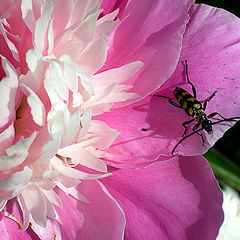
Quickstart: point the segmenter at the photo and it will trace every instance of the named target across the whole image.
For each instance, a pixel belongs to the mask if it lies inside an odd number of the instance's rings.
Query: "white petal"
[[[0,200],[0,213],[2,211],[5,206],[7,202],[6,200]]]
[[[33,32],[34,32],[35,25],[36,21],[36,19],[33,12],[32,0],[22,0],[21,7],[22,17],[24,21],[32,33]]]
[[[52,18],[49,25],[48,36],[48,55],[51,55],[52,52],[54,47],[54,41],[53,26],[53,20]]]
[[[31,49],[28,53],[27,51],[26,59],[28,66],[32,64],[32,66],[28,67],[32,70],[30,71],[28,71],[27,74],[23,75],[20,76],[19,80],[20,84],[24,84],[34,91],[37,94],[39,94],[41,89],[45,73],[46,66],[46,62],[41,60],[40,59],[40,54],[38,57],[34,56],[32,56],[32,51]],[[32,57],[35,58],[35,57],[37,58],[32,61]],[[33,64],[33,63],[35,60],[35,63]],[[34,65],[35,64],[36,64],[36,66]]]
[[[38,188],[35,184],[28,184],[24,191],[23,190],[22,194],[25,204],[26,207],[30,213],[34,221],[42,227],[45,227],[46,225],[46,212],[47,210],[46,205],[46,201],[45,199],[41,193]]]
[[[87,135],[87,138],[82,140],[78,143],[77,144],[79,147],[84,148],[90,147],[97,143],[99,141],[100,137],[90,137],[92,136],[88,137]]]
[[[96,92],[95,95],[92,96],[89,100],[84,103],[84,107],[87,107],[93,104],[93,107],[95,103],[97,105],[103,102],[106,102],[105,99],[106,98],[109,96],[115,87],[116,85],[116,83],[114,83],[106,87],[101,89],[101,91]]]
[[[0,27],[0,35],[2,35],[7,44],[7,45],[9,48],[15,60],[19,62],[20,61],[19,58],[19,53],[16,47],[13,43],[13,42],[9,40],[7,33],[8,31],[5,29],[4,28],[3,24],[4,20],[5,19],[1,18]],[[17,37],[11,34],[9,34],[11,37],[15,38]],[[18,37],[17,40],[18,41],[19,41]]]
[[[71,178],[67,176],[57,173],[56,176],[52,177],[51,180],[55,182],[57,186],[62,185],[60,184],[64,185],[64,187],[68,188],[73,187],[80,183],[81,181],[78,179]]]
[[[12,155],[24,152],[27,152],[31,145],[35,139],[36,135],[37,137],[37,133],[35,130],[29,137],[19,141],[14,145],[13,144],[10,148],[6,149],[6,153],[9,155]]]
[[[75,68],[75,64],[74,63],[71,59],[70,56],[66,55],[62,55],[60,58],[60,61],[64,63],[63,74],[67,87],[73,92],[78,91],[78,78],[76,74]]]
[[[73,97],[72,106],[74,108],[80,107],[81,104],[83,104],[83,99],[82,95],[78,92],[74,92],[76,93],[73,93]]]
[[[75,31],[74,34],[74,38],[75,36],[78,40],[79,41],[83,43],[83,45],[87,45],[93,38],[95,34],[96,30],[96,22],[98,15],[95,13],[91,13],[93,14],[88,15]]]
[[[99,40],[94,44],[93,44],[91,48],[82,54],[81,58],[78,60],[78,64],[81,66],[83,66],[89,76],[91,76],[95,73],[102,67],[106,60],[107,54],[107,38],[103,35],[102,35],[100,40]]]
[[[82,128],[79,134],[77,139],[78,141],[83,138],[86,134],[89,128],[92,117],[92,111],[91,107],[85,109],[83,115],[81,117],[81,124]]]
[[[90,79],[86,73],[83,68],[79,67],[77,69],[77,74],[80,78],[81,82],[81,84],[90,96],[92,95],[92,84]]]
[[[6,148],[10,147],[12,144],[15,136],[15,132],[13,124],[11,124],[6,130],[1,133],[0,134],[0,155],[6,154],[5,153]]]
[[[89,0],[76,0],[75,2],[74,0],[73,12],[72,10],[71,21],[71,25],[73,25],[80,21],[83,17],[83,15],[87,8],[89,3]]]
[[[65,192],[65,194],[69,195],[69,194],[71,195],[78,200],[83,201],[81,202],[89,203],[89,200],[82,194],[73,187],[68,188],[64,186],[65,185],[59,183],[58,186],[61,190]]]
[[[94,144],[91,145],[94,146],[95,146],[100,149],[106,149],[110,147],[110,146],[115,140],[120,133],[120,132],[115,130],[111,128],[104,122],[96,120],[93,120],[91,123],[87,136],[89,139],[91,136],[91,135],[99,137],[99,141]]]
[[[6,74],[6,77],[2,78],[0,82],[0,94],[1,98],[0,105],[1,112],[0,117],[0,129],[4,127],[11,121],[13,121],[15,117],[16,112],[15,107],[15,98],[18,85],[18,78],[13,66],[3,57],[1,55],[2,61],[2,66]]]
[[[48,141],[43,147],[41,151],[42,155],[40,157],[37,161],[36,163],[40,163],[45,161],[49,161],[49,159],[51,159],[56,154],[58,149],[59,149],[60,145],[60,138],[59,136],[54,138],[53,139]]]
[[[42,181],[37,182],[38,187],[41,188],[42,192],[43,190],[47,190],[45,191],[47,192],[51,190],[55,188],[54,187],[57,185],[55,183],[48,179],[45,179]]]
[[[7,178],[1,181],[0,182],[0,189],[6,191],[10,191],[16,189],[20,186],[26,184],[31,178],[33,173],[31,169],[30,168],[26,166],[23,171],[18,172],[14,173]]]
[[[92,82],[94,87],[99,87],[109,85],[115,82],[118,83],[119,83],[123,82],[127,80],[137,72],[143,65],[143,63],[139,61],[137,61],[125,65],[118,68],[114,68],[95,75],[91,77]]]
[[[34,122],[40,126],[44,126],[46,121],[46,111],[44,105],[35,92],[34,92],[28,87],[24,84],[21,84],[21,86],[25,88],[28,91],[24,94],[27,96],[28,94],[27,101],[31,109],[31,112]]]
[[[72,159],[73,163],[78,163],[83,166],[85,166],[91,169],[102,172],[107,172],[107,167],[104,161],[103,161],[99,159],[91,153],[81,148],[76,144],[74,144],[61,149],[59,149],[58,152],[59,155]]]
[[[37,21],[35,27],[35,33],[34,42],[34,46],[39,49],[40,53],[42,53],[45,47],[45,38],[48,27],[53,9],[53,6],[51,1],[47,2],[46,1],[43,5],[43,10],[42,15]]]
[[[119,9],[116,9],[116,10],[110,13],[105,15],[102,17],[98,19],[97,24],[98,25],[99,25],[105,22],[109,21],[113,21],[115,19],[119,12]]]
[[[42,190],[46,197],[50,202],[54,204],[60,208],[63,208],[62,202],[60,198],[54,190],[48,191]]]
[[[80,111],[76,111],[70,118],[68,125],[67,124],[67,129],[66,134],[62,142],[62,145],[65,146],[71,144],[78,133],[80,128],[80,124],[81,118]]]
[[[41,59],[41,53],[40,53],[38,48],[33,48],[35,49],[29,49],[31,50],[27,51],[26,56],[26,60],[28,67],[29,68],[31,72],[35,72],[38,66],[39,62]]]
[[[61,44],[63,45],[59,44],[59,48],[55,46],[54,52],[56,55],[58,57],[64,54],[65,54],[69,55],[74,62],[78,59],[83,49],[83,45],[82,43],[64,44],[65,43]]]
[[[59,63],[55,60],[48,60],[50,61],[49,66],[46,72],[44,82],[44,86],[46,90],[52,105],[59,102],[64,101],[62,100],[68,101],[69,95],[69,91],[65,83],[65,80],[62,74],[62,68]]]
[[[63,135],[64,137],[67,131],[67,127],[71,116],[66,104],[65,104],[62,102],[58,102],[53,105],[47,116],[48,128],[49,132],[53,137],[58,136],[62,137]]]
[[[29,225],[30,215],[28,209],[27,209],[22,195],[19,195],[17,198],[19,204],[22,210],[23,214],[23,231],[26,230]]]
[[[19,165],[25,160],[28,155],[28,150],[33,142],[36,136],[36,132],[34,132],[30,137],[19,141],[14,145],[6,149],[6,151],[7,155],[0,155],[0,171],[6,171],[11,169]]]
[[[81,172],[78,170],[67,166],[60,160],[56,157],[55,157],[51,159],[51,163],[52,163],[54,169],[56,169],[59,173],[71,178],[82,179],[89,180],[102,178],[111,175],[111,173],[101,174],[90,174],[82,172]]]

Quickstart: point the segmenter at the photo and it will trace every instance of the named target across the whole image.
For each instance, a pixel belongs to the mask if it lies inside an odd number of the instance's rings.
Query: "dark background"
[[[209,5],[221,8],[223,8],[231,12],[237,16],[240,17],[240,1],[238,0],[201,0],[197,0],[196,3],[205,3]]]

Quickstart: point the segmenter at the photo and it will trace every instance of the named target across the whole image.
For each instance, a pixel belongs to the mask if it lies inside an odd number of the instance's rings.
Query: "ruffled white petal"
[[[14,190],[23,185],[27,183],[31,178],[33,173],[31,169],[28,167],[24,167],[24,169],[23,170],[12,174],[7,178],[1,181],[0,182],[0,190],[6,191],[10,191]]]
[[[34,122],[40,126],[44,126],[45,125],[46,117],[46,111],[44,105],[40,99],[39,98],[37,94],[24,84],[20,85],[27,90],[25,92],[22,88],[22,90],[25,94],[27,97],[27,101],[31,109],[31,112]]]

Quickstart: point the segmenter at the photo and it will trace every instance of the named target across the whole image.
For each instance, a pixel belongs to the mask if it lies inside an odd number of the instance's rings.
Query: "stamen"
[[[71,160],[71,159],[67,157],[58,155],[57,153],[56,156],[57,157],[61,160],[64,161],[65,164],[69,167],[74,168],[75,167],[80,163],[79,160],[74,164],[68,162]]]
[[[75,167],[80,163],[78,162],[74,164],[69,163],[69,159],[70,160],[68,157],[62,156],[62,157],[64,161],[67,166],[73,168]]]

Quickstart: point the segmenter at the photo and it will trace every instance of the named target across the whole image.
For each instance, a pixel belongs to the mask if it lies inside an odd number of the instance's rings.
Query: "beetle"
[[[187,138],[195,134],[200,134],[202,141],[203,146],[204,144],[204,138],[202,133],[199,132],[204,129],[208,134],[212,134],[213,132],[212,126],[219,123],[227,121],[237,121],[240,117],[226,118],[219,113],[218,112],[214,112],[208,115],[205,112],[206,107],[208,102],[214,97],[217,92],[218,91],[214,91],[213,94],[204,101],[203,104],[199,101],[197,99],[196,89],[192,82],[189,80],[188,69],[188,65],[187,60],[185,60],[186,68],[186,73],[187,81],[192,87],[192,91],[193,95],[188,92],[182,88],[176,87],[173,93],[178,102],[176,103],[169,97],[156,94],[153,94],[153,96],[167,98],[170,104],[176,107],[183,109],[188,116],[192,117],[192,119],[184,122],[183,121],[182,125],[185,129],[181,139],[175,146],[172,151],[172,155],[174,155],[174,151],[179,145],[182,142]],[[187,125],[195,121],[197,121],[196,125],[192,128],[193,132],[187,135],[186,135],[188,127]],[[223,119],[213,122],[209,119],[217,115]],[[201,126],[200,130],[198,128]]]

